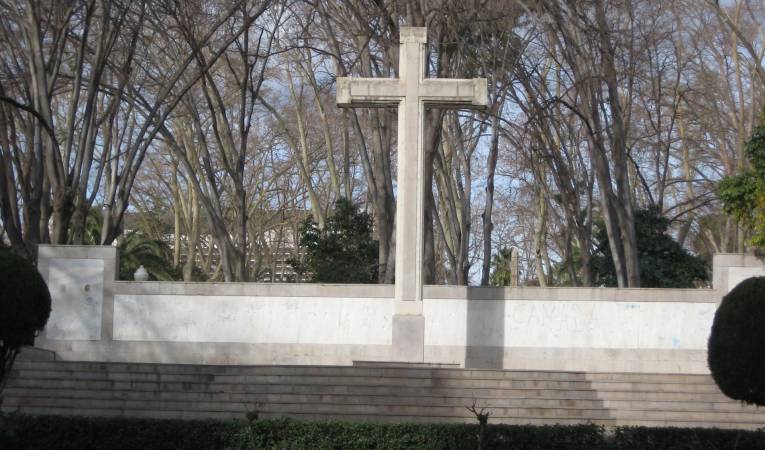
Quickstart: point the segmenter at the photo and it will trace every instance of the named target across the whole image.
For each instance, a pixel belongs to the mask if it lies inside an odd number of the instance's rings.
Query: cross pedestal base
[[[398,362],[407,362],[420,363],[424,362],[424,333],[425,321],[423,315],[412,315],[396,314],[393,317],[392,330],[392,345],[391,360]]]

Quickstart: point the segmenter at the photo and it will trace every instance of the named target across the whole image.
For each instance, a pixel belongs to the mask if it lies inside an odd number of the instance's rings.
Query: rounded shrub
[[[740,283],[724,297],[715,315],[708,345],[708,364],[712,375],[717,385],[726,396],[752,404],[765,405],[765,277],[753,277]]]
[[[33,343],[35,335],[45,326],[51,311],[51,298],[47,285],[38,271],[29,261],[6,250],[0,250],[0,348],[3,352],[3,357],[7,353],[14,352],[24,345],[29,345]]]

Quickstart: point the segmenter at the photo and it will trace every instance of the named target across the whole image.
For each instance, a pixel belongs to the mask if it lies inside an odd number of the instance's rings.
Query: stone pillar
[[[715,254],[713,257],[713,288],[718,294],[719,300],[739,283],[747,278],[761,276],[765,276],[765,263],[763,258],[751,254],[729,253],[723,254]]]
[[[58,340],[75,341],[110,341],[113,337],[114,287],[118,265],[118,253],[116,247],[106,246],[76,246],[38,245],[38,269],[48,285],[52,302],[52,311],[44,332],[36,342],[36,346],[46,349],[46,341]]]

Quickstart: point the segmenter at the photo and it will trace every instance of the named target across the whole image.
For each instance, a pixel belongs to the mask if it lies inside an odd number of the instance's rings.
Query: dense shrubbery
[[[641,279],[641,287],[652,288],[688,288],[697,287],[708,279],[708,269],[703,259],[690,253],[669,234],[670,220],[662,216],[661,212],[653,207],[635,211],[635,225],[640,275]],[[600,222],[594,237],[597,249],[592,258],[593,277],[596,285],[617,286],[617,279],[610,247],[604,224]]]
[[[229,448],[233,438],[242,428],[238,422],[163,420],[42,416],[31,416],[16,414],[6,414],[0,421],[0,449],[58,449],[62,450],[89,449],[127,449],[138,450],[161,449],[165,450],[198,449],[218,449]]]
[[[713,378],[722,391],[730,398],[759,405],[765,405],[765,277],[755,277],[743,281],[724,297],[715,315],[708,346],[708,362]]]
[[[745,153],[750,163],[748,167],[738,171],[736,175],[728,176],[721,180],[718,185],[717,194],[723,204],[723,208],[725,212],[732,215],[737,221],[751,232],[750,244],[765,250],[765,108],[762,109],[758,126],[753,130],[751,137],[745,144]]]
[[[114,450],[124,449],[161,450],[186,449],[254,449],[277,448],[304,449],[476,449],[478,425],[452,424],[391,424],[316,422],[299,422],[287,420],[241,421],[197,421],[29,416],[12,414],[4,417],[5,424],[0,431],[0,449],[48,449],[75,450],[100,448]],[[510,448],[517,449],[591,449],[602,445],[602,429],[594,425],[541,427],[489,425],[485,439],[486,449]]]
[[[51,298],[46,284],[36,268],[27,260],[6,250],[0,249],[0,392],[4,383],[5,378],[20,348],[24,345],[33,345],[35,335],[45,326],[51,311]]]
[[[12,450],[51,449],[163,449],[253,449],[276,448],[305,449],[473,449],[477,446],[478,424],[390,424],[315,422],[299,422],[286,420],[244,421],[198,421],[27,416],[12,414],[0,417],[0,448]],[[765,448],[765,432],[704,429],[617,428],[612,436],[607,436],[603,428],[593,425],[563,426],[528,426],[488,425],[485,438],[485,449],[708,449],[735,448]]]
[[[305,253],[303,260],[292,259],[288,262],[299,276],[310,274],[312,282],[329,283],[376,283],[378,279],[378,242],[372,238],[372,220],[368,213],[361,211],[349,199],[341,198],[336,201],[334,212],[326,220],[322,229],[309,215],[300,227],[300,247]]]
[[[725,429],[715,429],[659,428],[631,427],[620,427],[615,430],[610,448],[619,449],[664,450],[711,450],[734,449],[765,449],[765,431],[745,431]]]

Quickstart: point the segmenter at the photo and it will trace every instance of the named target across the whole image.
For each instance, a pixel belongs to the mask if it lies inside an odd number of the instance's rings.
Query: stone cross
[[[424,154],[424,109],[429,106],[441,108],[484,108],[487,103],[487,79],[439,79],[425,78],[427,66],[425,61],[427,36],[426,28],[412,27],[400,27],[399,79],[371,78],[337,78],[337,105],[341,107],[398,107],[398,154],[396,228],[395,283],[396,315],[422,316],[422,300],[424,241],[424,183],[423,176]],[[396,319],[394,315],[394,347],[396,347]],[[422,359],[421,352],[419,357],[414,355],[414,359]]]

